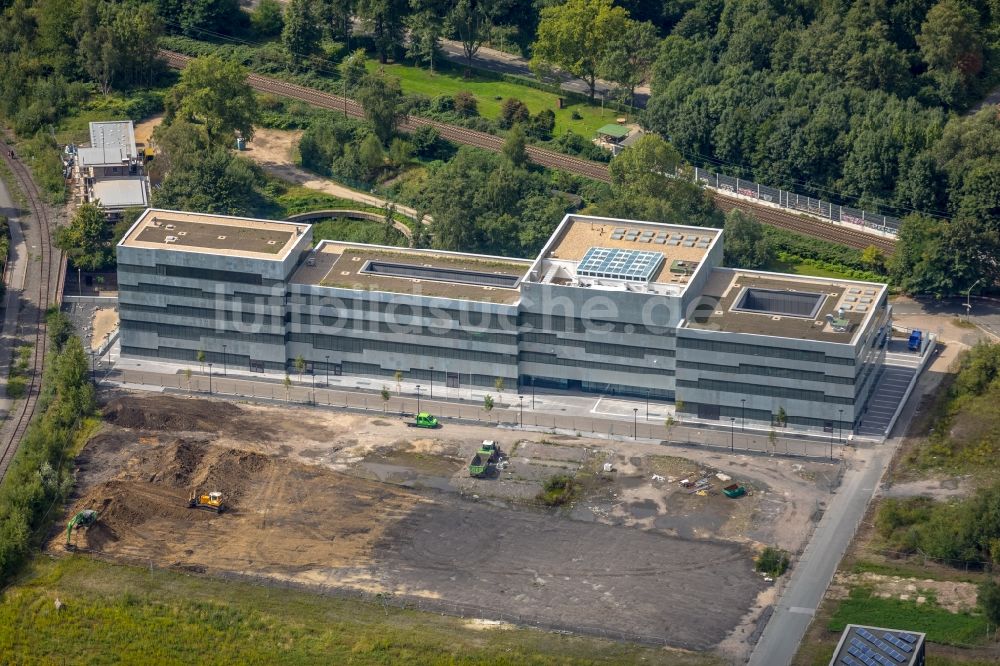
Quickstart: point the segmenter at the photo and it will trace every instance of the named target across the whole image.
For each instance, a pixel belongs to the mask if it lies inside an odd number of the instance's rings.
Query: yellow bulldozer
[[[213,491],[206,494],[201,494],[193,493],[189,501],[189,507],[193,508],[209,510],[221,514],[225,509],[222,493],[218,491]]]

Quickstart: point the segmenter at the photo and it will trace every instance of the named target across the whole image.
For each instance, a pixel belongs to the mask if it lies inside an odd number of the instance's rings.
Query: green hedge
[[[51,344],[34,417],[22,438],[20,447],[8,470],[0,489],[0,584],[8,581],[41,539],[47,527],[58,512],[56,506],[65,499],[72,486],[73,445],[84,419],[93,413],[95,408],[95,393],[88,376],[88,362],[80,339],[74,335],[66,316],[53,311],[48,317]]]

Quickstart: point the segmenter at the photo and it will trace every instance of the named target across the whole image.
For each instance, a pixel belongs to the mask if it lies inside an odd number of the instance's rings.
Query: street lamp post
[[[741,432],[745,432],[745,404],[746,400],[744,397],[741,401]]]
[[[429,394],[431,399],[433,399],[433,376],[434,368],[433,366],[429,366],[430,374],[430,381]]]
[[[224,376],[227,376],[227,345],[223,344],[222,346],[223,350],[223,358],[224,372]]]
[[[646,402],[645,409],[646,413],[645,417],[647,422],[649,419],[649,404],[650,390],[647,386],[646,395]]]
[[[420,395],[421,385],[417,384],[419,385],[416,385],[417,405],[417,412],[419,415],[420,411]]]
[[[520,419],[520,428],[523,429],[523,400],[524,396],[519,394],[518,399],[519,397]]]
[[[637,416],[638,408],[633,408],[634,415],[633,430],[633,439],[637,439]]]
[[[731,453],[734,453],[734,431],[735,417],[730,417],[731,423]]]
[[[839,409],[840,417],[838,423],[838,443],[842,443],[842,435],[843,413],[843,408]]]
[[[535,408],[535,388],[534,375],[531,375],[531,380],[530,380],[532,392],[532,410],[536,409]]]
[[[326,363],[325,362],[326,383],[328,389],[329,387],[329,372],[330,366],[329,359],[329,355],[325,355],[325,359]]]
[[[212,394],[212,368],[213,364],[211,362],[207,364],[209,372],[208,371],[209,387],[209,394]]]
[[[315,372],[313,372],[312,375],[312,403],[316,405],[315,389],[316,391],[316,381]]]
[[[967,320],[971,320],[971,291],[983,280],[979,278],[967,291],[967,301],[966,305],[967,315]]]

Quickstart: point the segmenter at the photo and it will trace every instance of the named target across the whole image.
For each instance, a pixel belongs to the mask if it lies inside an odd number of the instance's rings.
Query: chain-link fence
[[[112,370],[99,377],[99,381],[112,381],[225,398],[247,398],[283,404],[338,408],[394,418],[406,418],[422,411],[430,412],[439,419],[497,426],[514,430],[519,428],[621,439],[652,440],[670,446],[692,446],[733,453],[810,458],[814,460],[840,461],[844,452],[843,433],[830,432],[828,437],[800,437],[744,428],[742,423],[733,420],[728,427],[702,427],[674,424],[669,427],[661,420],[645,420],[637,408],[634,418],[611,418],[594,415],[556,413],[530,410],[530,399],[509,395],[497,395],[492,409],[486,411],[482,402],[452,398],[441,399],[389,392],[386,399],[378,392],[359,389],[327,388],[322,378],[309,375],[287,382],[198,373],[180,375],[136,370]]]
[[[829,202],[768,186],[746,179],[733,177],[706,169],[694,167],[694,179],[710,188],[756,199],[784,208],[813,215],[836,222],[860,226],[895,235],[898,233],[901,221],[896,218]]]

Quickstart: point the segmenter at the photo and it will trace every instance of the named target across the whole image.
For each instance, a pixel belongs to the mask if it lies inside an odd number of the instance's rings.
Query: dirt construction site
[[[638,442],[620,442],[456,424],[433,430],[410,429],[402,419],[306,408],[266,406],[147,393],[114,392],[103,395],[104,426],[86,445],[77,460],[77,485],[68,516],[88,508],[100,512],[96,524],[72,533],[73,547],[125,561],[213,574],[249,576],[437,603],[479,609],[551,628],[589,633],[596,628],[689,649],[738,653],[774,596],[774,586],[752,571],[752,558],[759,547],[775,544],[794,552],[804,545],[837,473],[837,466],[772,457],[737,456]],[[504,456],[485,478],[470,478],[467,464],[485,438],[497,441]],[[565,506],[547,507],[536,498],[553,475],[573,476],[578,490]],[[222,492],[225,509],[221,514],[187,507],[192,493]],[[743,485],[748,494],[734,500],[720,492],[729,481]],[[51,540],[50,551],[63,552],[64,532]]]

